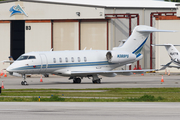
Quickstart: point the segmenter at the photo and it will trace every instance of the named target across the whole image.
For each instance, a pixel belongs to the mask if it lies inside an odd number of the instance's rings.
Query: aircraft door
[[[40,54],[41,60],[41,64],[40,73],[45,73],[48,66],[47,59],[46,55],[44,54]]]

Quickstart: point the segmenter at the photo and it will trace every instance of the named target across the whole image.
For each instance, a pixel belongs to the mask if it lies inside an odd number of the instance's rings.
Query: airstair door
[[[41,66],[40,73],[45,73],[47,69],[48,65],[47,58],[45,54],[40,54],[41,60]]]

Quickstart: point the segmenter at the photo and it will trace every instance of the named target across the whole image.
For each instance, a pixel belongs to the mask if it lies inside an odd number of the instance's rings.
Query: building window
[[[80,62],[81,61],[79,56],[78,58],[78,62]]]
[[[53,58],[53,62],[56,63],[56,58]]]
[[[84,62],[88,61],[87,60],[86,56],[85,58],[84,56]]]
[[[59,62],[61,63],[62,62],[62,58],[59,58]]]
[[[68,58],[66,56],[65,61],[68,62]]]
[[[74,62],[74,58],[72,57],[71,56],[71,61]]]

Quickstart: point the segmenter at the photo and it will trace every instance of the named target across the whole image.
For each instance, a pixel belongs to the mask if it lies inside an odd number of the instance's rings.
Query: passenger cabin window
[[[62,58],[59,58],[59,62],[61,63],[62,62]]]
[[[53,58],[53,62],[56,63],[56,58]]]
[[[29,57],[27,56],[20,56],[17,60],[17,61],[24,60],[25,60]]]
[[[88,61],[87,60],[86,56],[85,58],[84,56],[84,62]]]
[[[68,58],[66,56],[65,61],[68,62]]]
[[[29,56],[28,60],[29,59],[36,59],[36,57],[34,56]]]
[[[78,62],[80,62],[81,61],[79,56],[78,58]]]
[[[74,58],[72,57],[71,56],[71,61],[74,62]]]

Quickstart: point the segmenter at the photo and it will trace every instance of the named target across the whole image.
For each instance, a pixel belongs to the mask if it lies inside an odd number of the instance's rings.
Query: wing
[[[143,70],[120,70],[106,71],[71,71],[71,75],[87,75],[100,74],[100,75],[103,74],[101,75],[106,74],[110,74],[114,73],[124,75],[130,75],[134,73],[135,73],[139,74],[137,73],[141,74],[145,72],[154,71],[158,70],[156,69],[147,69]]]
[[[167,68],[165,67],[170,67],[170,64],[175,60],[171,60],[170,62],[165,65],[160,65],[163,66],[161,69],[158,70],[163,70]]]
[[[180,69],[180,66],[166,66],[170,68],[175,68]],[[162,66],[164,66],[163,64]]]
[[[5,60],[1,62],[5,63],[13,63],[15,61],[9,60]]]

